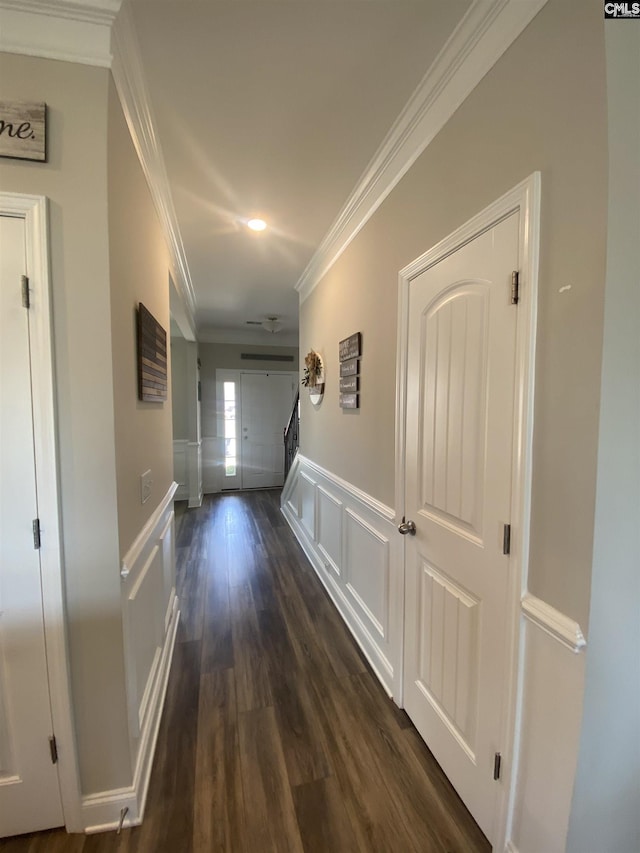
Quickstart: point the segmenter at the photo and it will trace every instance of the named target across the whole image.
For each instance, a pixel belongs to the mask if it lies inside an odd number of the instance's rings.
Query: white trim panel
[[[506,849],[526,853],[565,853],[567,834],[578,755],[584,687],[585,654],[577,654],[565,637],[559,638],[555,627],[559,616],[565,626],[573,621],[541,602],[536,612],[553,612],[554,616],[550,626],[522,611],[522,709],[516,740],[518,760],[514,772],[515,779],[513,805],[508,828]]]
[[[188,488],[188,506],[191,508],[196,508],[201,506],[203,498],[202,477],[202,452],[201,441],[192,442],[190,440],[187,444],[187,466]]]
[[[170,607],[168,627],[150,702],[152,712],[142,736],[134,773],[134,784],[130,787],[103,792],[84,797],[82,801],[84,832],[94,833],[116,829],[119,825],[122,808],[128,810],[122,826],[128,827],[138,825],[143,821],[150,776],[157,738],[165,697],[179,617],[178,600],[175,595]]]
[[[296,285],[302,303],[314,288],[457,109],[523,30],[544,6],[548,0],[475,0],[443,48],[390,130]]]
[[[282,493],[282,511],[320,579],[388,694],[397,699],[401,684],[402,590],[402,538],[397,534],[394,511],[298,453]]]
[[[124,641],[125,671],[133,783],[131,787],[94,794],[83,798],[82,805],[84,830],[90,833],[118,827],[122,808],[128,808],[125,826],[136,825],[142,821],[151,769],[170,668],[179,616],[178,601],[175,590],[175,523],[173,500],[178,486],[174,481],[122,560],[121,579],[121,599]]]
[[[173,440],[173,475],[177,486],[174,500],[189,500],[188,448],[189,444],[188,440]]]

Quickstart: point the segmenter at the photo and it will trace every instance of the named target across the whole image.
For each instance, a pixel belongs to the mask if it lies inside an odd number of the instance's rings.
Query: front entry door
[[[242,489],[279,487],[284,484],[284,430],[290,416],[293,403],[294,384],[290,374],[279,374],[241,373],[241,449]]]
[[[410,282],[407,390],[405,501],[406,517],[416,524],[416,534],[406,537],[405,636],[404,698],[406,710],[445,772],[489,840],[494,841],[497,785],[494,779],[495,754],[501,751],[502,714],[508,641],[507,604],[509,557],[503,554],[504,525],[509,522],[511,500],[517,307],[510,302],[511,273],[518,267],[519,213],[515,212],[437,262]]]
[[[58,826],[64,824],[56,766],[52,762],[49,739],[53,734],[45,643],[39,551],[34,547],[33,521],[38,517],[33,433],[28,309],[22,303],[20,282],[25,270],[25,219],[0,216],[0,675],[0,837]]]

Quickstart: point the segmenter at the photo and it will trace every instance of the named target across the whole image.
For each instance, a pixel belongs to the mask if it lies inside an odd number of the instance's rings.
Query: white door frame
[[[52,336],[52,320],[49,265],[48,206],[46,197],[0,192],[0,215],[23,219],[25,224],[25,243],[32,301],[30,312],[30,346],[32,369],[32,395],[37,494],[42,536],[40,554],[45,640],[52,716],[58,751],[58,775],[65,826],[69,832],[84,832],[71,698],[60,523],[57,436]]]
[[[521,630],[520,601],[526,589],[528,569],[531,495],[535,352],[536,335],[541,183],[540,173],[536,172],[399,272],[398,333],[396,398],[396,472],[395,497],[398,519],[405,515],[405,484],[409,302],[410,285],[412,280],[515,211],[520,211],[519,259],[520,293],[517,309],[515,394],[514,405],[511,519],[512,528],[507,623],[510,627],[507,652],[507,672],[502,711],[502,776],[496,811],[496,850],[505,850],[510,815],[512,811],[517,770],[517,736],[520,724],[522,694],[521,675]],[[404,613],[401,637],[402,651],[400,659],[404,661]],[[402,567],[403,578],[407,566],[404,556]],[[403,707],[402,692],[397,701]],[[403,690],[403,671],[399,676]]]

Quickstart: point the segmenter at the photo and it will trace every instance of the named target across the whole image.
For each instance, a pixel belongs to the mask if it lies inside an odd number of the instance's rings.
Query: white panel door
[[[500,751],[501,711],[506,674],[508,559],[503,553],[503,524],[509,523],[514,406],[516,307],[510,304],[510,278],[518,263],[519,214],[515,213],[435,264],[410,282],[406,449],[406,517],[416,523],[416,535],[407,535],[404,705],[422,736],[487,837],[493,841],[497,782],[493,780],[495,753]]]
[[[53,733],[45,645],[39,552],[34,548],[33,521],[38,516],[33,439],[28,310],[22,306],[20,280],[25,271],[24,219],[1,216],[0,221],[0,656],[0,837],[58,826],[64,824],[56,766],[52,762],[48,739]]]
[[[294,381],[289,374],[263,374],[241,373],[241,449],[242,489],[276,487],[284,485],[284,431],[292,410]]]

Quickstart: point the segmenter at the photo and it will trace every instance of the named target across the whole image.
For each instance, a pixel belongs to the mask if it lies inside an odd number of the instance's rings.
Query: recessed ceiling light
[[[255,218],[247,221],[247,225],[251,230],[256,231],[261,231],[265,230],[267,226],[265,221],[261,219]]]

